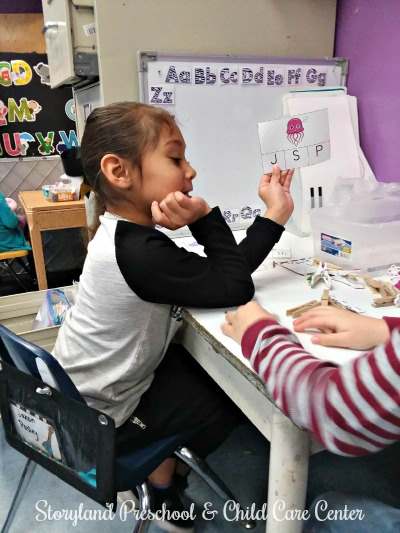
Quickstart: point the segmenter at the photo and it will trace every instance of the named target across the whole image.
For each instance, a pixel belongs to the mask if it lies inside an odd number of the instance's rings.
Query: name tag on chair
[[[10,407],[16,432],[21,439],[31,446],[55,460],[62,461],[59,443],[54,425],[49,420],[38,414],[31,411],[16,403],[10,402]]]

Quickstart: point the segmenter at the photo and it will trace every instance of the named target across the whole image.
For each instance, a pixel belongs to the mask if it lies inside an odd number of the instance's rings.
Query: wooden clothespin
[[[395,305],[395,301],[400,293],[392,284],[375,279],[368,276],[364,276],[364,280],[369,287],[374,290],[375,296],[377,293],[381,296],[379,298],[375,298],[372,305],[375,307],[381,307]]]
[[[394,305],[394,302],[395,298],[390,296],[386,297],[383,297],[374,299],[373,303],[371,304],[375,307],[383,307],[390,306]]]
[[[390,283],[384,282],[381,287],[380,292],[383,297],[387,296],[387,297],[391,296],[392,297],[396,297],[398,293],[397,289],[392,285]]]
[[[321,305],[324,306],[331,304],[331,301],[329,295],[329,289],[324,289],[322,295],[321,300],[313,300],[302,305],[287,310],[286,312],[287,316],[292,316],[292,318],[296,318],[300,316],[307,311]]]
[[[323,306],[327,306],[330,304],[329,289],[324,289],[321,299],[321,305]]]
[[[326,262],[316,258],[313,259],[313,264],[318,265],[319,265],[322,263],[324,263],[328,269],[333,270],[342,270],[342,267],[339,266],[332,263]]]
[[[288,309],[286,312],[287,316],[292,316],[293,318],[297,318],[307,311],[315,307],[320,306],[330,306],[351,311],[355,313],[359,313],[363,311],[356,307],[345,302],[342,303],[332,296],[330,296],[329,289],[324,289],[320,301],[313,300],[302,305],[294,308]]]
[[[363,276],[363,278],[368,287],[373,291],[371,292],[377,293],[381,287],[383,282],[375,279],[369,276]]]
[[[320,305],[321,305],[321,301],[314,300],[301,305],[287,310],[286,313],[287,316],[292,316],[292,318],[296,318],[298,317],[305,312],[311,309]]]

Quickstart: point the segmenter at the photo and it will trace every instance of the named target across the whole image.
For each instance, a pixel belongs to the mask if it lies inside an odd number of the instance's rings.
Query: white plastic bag
[[[33,322],[33,329],[39,329],[61,325],[65,317],[66,313],[72,304],[63,289],[50,289],[46,291],[45,298]]]

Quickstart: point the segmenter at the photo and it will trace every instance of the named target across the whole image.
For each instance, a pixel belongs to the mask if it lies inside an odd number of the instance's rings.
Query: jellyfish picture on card
[[[304,129],[303,124],[300,118],[296,117],[288,120],[287,127],[287,137],[289,141],[297,147],[303,139],[304,135]]]
[[[311,166],[329,160],[331,156],[328,110],[323,109],[293,116],[288,116],[258,124],[258,131],[264,173],[270,173],[275,163],[283,170]]]

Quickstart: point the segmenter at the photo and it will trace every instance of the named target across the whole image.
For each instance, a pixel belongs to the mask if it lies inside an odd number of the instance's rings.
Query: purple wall
[[[379,181],[400,181],[400,19],[400,0],[338,0],[336,32],[335,55],[349,58],[348,92],[358,98],[361,145]]]
[[[0,0],[0,13],[35,13],[42,12],[42,4],[41,0]]]

